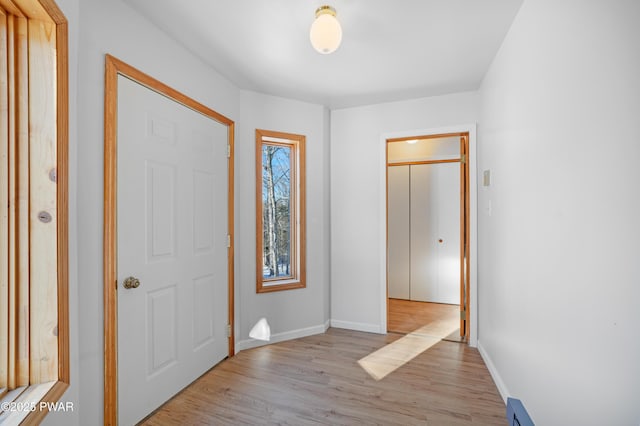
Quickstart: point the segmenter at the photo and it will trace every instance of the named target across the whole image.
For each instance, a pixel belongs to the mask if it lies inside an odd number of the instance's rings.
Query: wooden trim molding
[[[256,183],[256,293],[265,293],[302,288],[306,288],[306,190],[305,167],[306,153],[305,149],[306,137],[302,135],[275,131],[256,129],[255,157]],[[268,279],[263,279],[263,233],[264,225],[262,203],[263,205],[262,184],[262,148],[264,144],[283,146],[291,148],[290,166],[291,164],[290,179],[290,221],[292,227],[290,248],[291,276]]]
[[[429,135],[425,135],[411,136],[405,137],[391,138],[387,139],[387,143],[401,142],[405,142],[409,140],[418,140],[418,141],[422,140],[435,139],[444,138],[467,135],[467,132],[461,133],[458,132],[454,133],[442,133]]]
[[[389,167],[399,166],[414,165],[432,164],[451,163],[457,163],[461,162],[460,158],[455,159],[432,160],[417,161],[395,162],[386,164]]]
[[[230,237],[230,246],[228,250],[228,286],[229,322],[231,329],[229,340],[229,357],[235,354],[234,337],[234,127],[234,122],[228,118],[116,58],[107,54],[105,58],[105,94],[104,117],[104,226],[103,230],[104,248],[104,425],[116,425],[118,420],[117,393],[117,181],[117,100],[118,96],[117,83],[118,75],[124,76],[191,109],[200,113],[228,127],[228,141],[230,154],[228,172],[228,233]]]
[[[471,263],[472,259],[470,257],[471,237],[470,224],[470,180],[469,161],[465,161],[464,167],[465,203],[464,219],[465,225],[465,230],[464,237],[466,242],[465,247],[465,274],[466,280],[465,284],[466,298],[465,323],[464,336],[468,339],[470,339],[470,322],[471,302],[470,304],[471,292],[470,284],[471,280]],[[465,158],[469,158],[469,135],[468,133],[462,136],[464,147],[464,152]]]
[[[69,318],[68,301],[69,296],[68,281],[69,272],[68,263],[68,168],[68,142],[69,136],[68,93],[69,89],[68,76],[68,25],[62,12],[50,1],[42,1],[41,4],[56,23],[57,57],[57,141],[57,159],[58,165],[56,178],[58,187],[57,200],[58,236],[57,240],[59,257],[58,258],[58,335],[59,359],[58,384],[46,395],[51,396],[52,400],[58,400],[70,382]]]
[[[118,71],[116,63],[107,56],[105,63],[105,95],[104,118],[104,201],[103,249],[104,263],[103,267],[104,281],[104,403],[104,425],[117,425],[117,286],[117,253],[116,248],[117,244],[116,221],[117,214],[116,193],[117,184],[116,167],[117,105],[117,79]]]
[[[461,162],[460,167],[460,284],[459,288],[460,298],[460,317],[459,334],[462,339],[468,337],[468,298],[469,294],[468,281],[468,277],[466,268],[468,252],[467,248],[468,240],[468,219],[467,199],[468,185],[468,166],[466,162]],[[461,155],[467,158],[467,138],[464,136],[460,136],[460,151]]]

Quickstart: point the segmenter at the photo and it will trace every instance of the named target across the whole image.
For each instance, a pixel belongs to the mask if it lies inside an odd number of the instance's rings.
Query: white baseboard
[[[489,355],[483,347],[480,341],[477,342],[477,348],[488,369],[493,380],[496,385],[501,396],[506,405],[507,397],[510,395],[506,386]]]
[[[326,323],[321,325],[274,334],[271,335],[271,340],[267,342],[251,339],[243,340],[236,342],[235,348],[236,352],[240,352],[240,351],[270,344],[295,339],[323,333],[329,328],[329,320]]]
[[[347,321],[335,320],[333,319],[330,321],[331,327],[366,332],[372,333],[383,334],[380,328],[379,324],[360,323]]]

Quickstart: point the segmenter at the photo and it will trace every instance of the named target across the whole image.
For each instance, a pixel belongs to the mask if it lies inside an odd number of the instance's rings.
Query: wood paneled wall
[[[67,137],[68,133],[67,58],[67,22],[52,0],[0,0],[0,398],[10,390],[42,383],[64,381],[60,386],[56,385],[45,399],[50,400],[62,393],[68,384],[67,247]]]

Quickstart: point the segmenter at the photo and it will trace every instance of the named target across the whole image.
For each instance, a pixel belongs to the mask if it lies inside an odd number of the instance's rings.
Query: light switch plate
[[[490,169],[488,169],[483,171],[483,186],[485,187],[489,187],[491,184],[491,173]]]

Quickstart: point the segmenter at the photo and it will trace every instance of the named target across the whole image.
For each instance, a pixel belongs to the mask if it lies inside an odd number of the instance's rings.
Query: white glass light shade
[[[266,318],[261,318],[254,326],[249,333],[249,337],[257,340],[270,341],[270,327],[267,322]]]
[[[321,6],[316,12],[316,18],[311,26],[310,33],[310,40],[313,47],[321,54],[329,54],[333,52],[340,46],[342,38],[342,30],[339,22],[336,17],[336,13],[334,9],[328,6]]]

